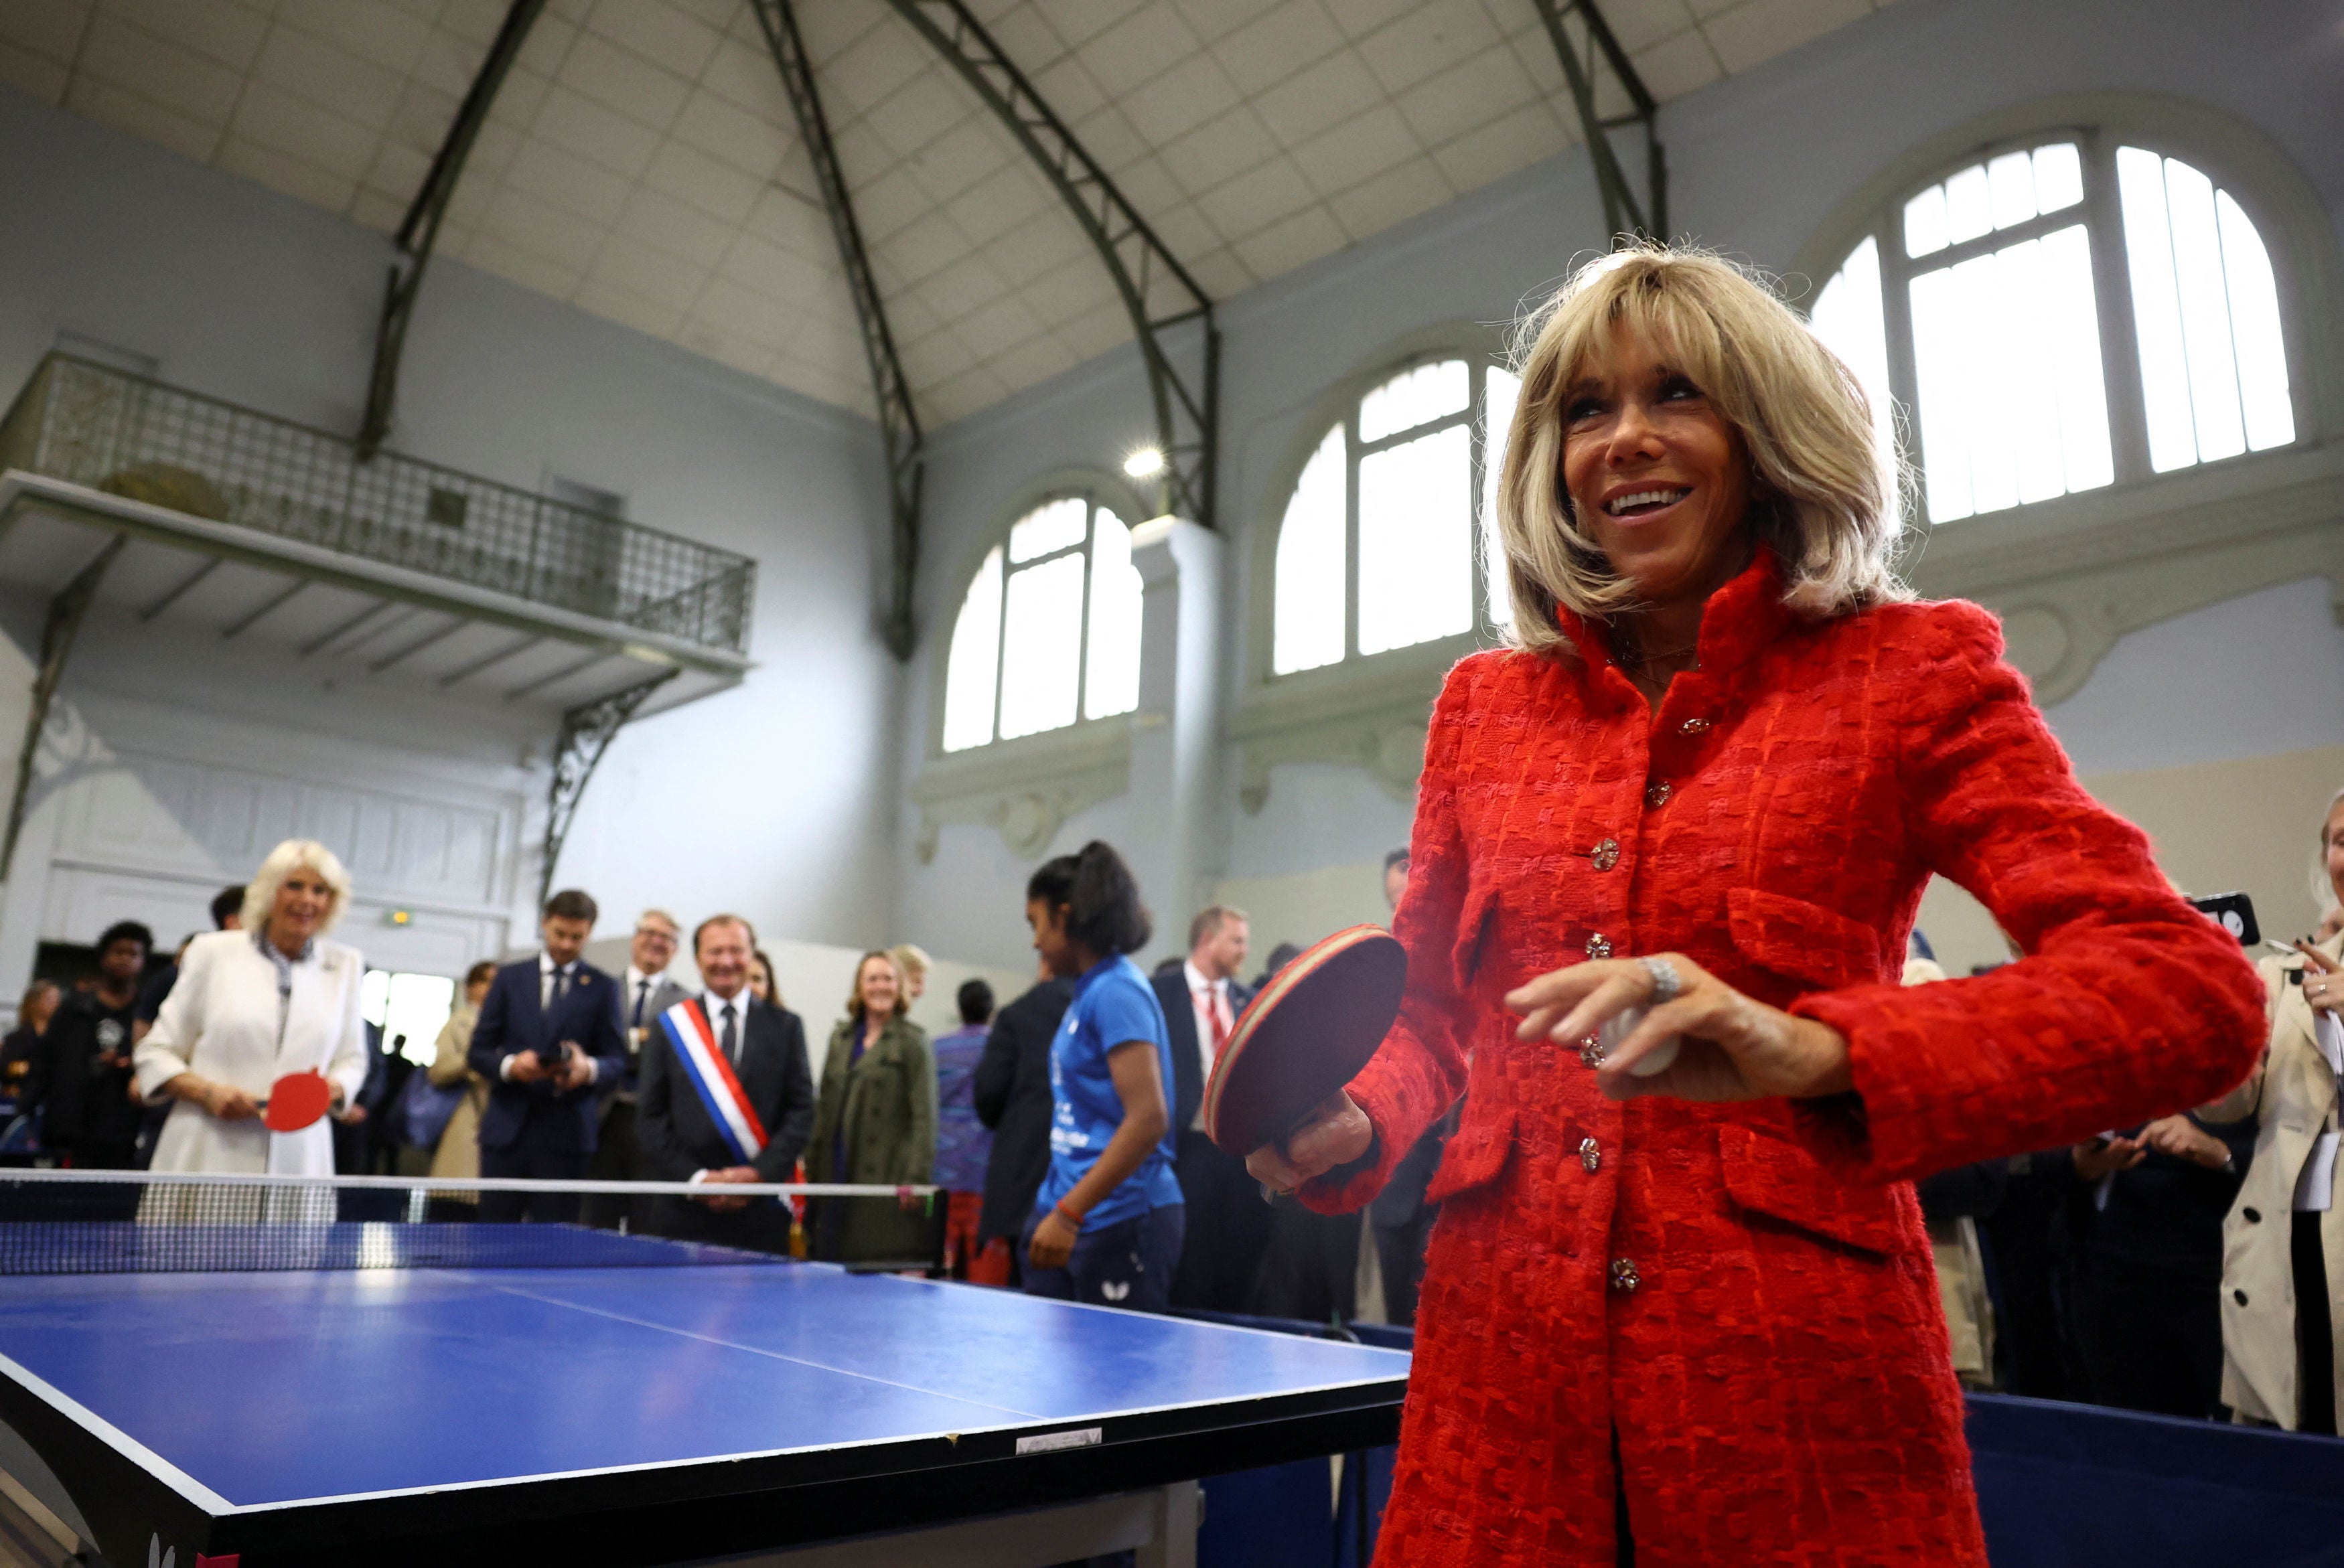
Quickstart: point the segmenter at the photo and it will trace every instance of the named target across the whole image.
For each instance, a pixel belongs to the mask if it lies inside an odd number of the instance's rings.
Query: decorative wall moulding
[[[2037,701],[2051,705],[2076,694],[2119,637],[2167,618],[2284,582],[2324,575],[2344,606],[2344,447],[2288,449],[2198,467],[2139,485],[2095,491],[1937,528],[1921,542],[1906,577],[1925,597],[1973,598],[2003,617],[2007,657],[2032,681]]]
[[[1071,729],[1004,742],[932,759],[908,792],[921,812],[914,847],[922,864],[933,863],[943,826],[955,822],[995,828],[1012,852],[1027,860],[1040,859],[1069,816],[1127,792],[1129,787],[1130,720],[1116,719],[1087,722]]]

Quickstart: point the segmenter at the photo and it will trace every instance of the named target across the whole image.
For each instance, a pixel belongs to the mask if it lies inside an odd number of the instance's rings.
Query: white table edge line
[[[215,1516],[235,1511],[236,1505],[12,1358],[0,1353],[0,1372],[170,1487],[188,1502]]]

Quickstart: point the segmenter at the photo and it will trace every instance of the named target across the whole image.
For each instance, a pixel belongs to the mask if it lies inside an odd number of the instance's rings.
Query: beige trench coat
[[[2267,1052],[2248,1081],[2201,1113],[2211,1121],[2258,1121],[2258,1130],[2251,1167],[2225,1223],[2221,1305],[2225,1357],[2221,1399],[2243,1418],[2294,1429],[2299,1413],[2290,1239],[2293,1191],[2319,1132],[2337,1130],[2338,1080],[2316,1043],[2312,1010],[2291,974],[2306,966],[2299,954],[2265,958],[2258,966],[2269,995],[2270,1039]],[[2344,1191],[2320,1226],[2337,1349],[2339,1405],[2344,1405]],[[2344,958],[2344,933],[2318,945],[2331,959]]]
[[[489,1098],[489,1083],[470,1068],[466,1055],[480,1014],[460,999],[438,1038],[433,1060],[427,1070],[428,1081],[439,1088],[466,1085],[466,1092],[452,1112],[432,1156],[429,1175],[444,1179],[470,1180],[480,1177],[479,1125]],[[448,1194],[470,1201],[474,1194]]]

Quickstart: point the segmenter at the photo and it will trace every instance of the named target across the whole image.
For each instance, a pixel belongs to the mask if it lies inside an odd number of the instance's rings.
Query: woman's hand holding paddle
[[[1592,1056],[1598,1088],[1617,1101],[1641,1095],[1663,1095],[1693,1101],[1727,1102],[1773,1097],[1817,1097],[1854,1088],[1847,1041],[1834,1029],[1755,1001],[1680,954],[1667,954],[1660,961],[1678,978],[1675,996],[1652,1007],[1620,1043]],[[1651,1003],[1660,982],[1643,960],[1627,959],[1578,962],[1532,980],[1507,995],[1504,1005],[1524,1017],[1516,1037],[1527,1040],[1545,1037],[1575,1047],[1596,1037],[1605,1022],[1626,1010]],[[1633,1072],[1638,1062],[1674,1036],[1683,1036],[1682,1047],[1669,1065],[1645,1077]]]
[[[1374,1141],[1374,1130],[1364,1111],[1341,1090],[1310,1111],[1280,1144],[1275,1141],[1258,1148],[1246,1161],[1248,1172],[1275,1194],[1289,1194],[1306,1181],[1365,1157]]]
[[[242,1090],[230,1084],[213,1082],[206,1085],[202,1104],[208,1112],[219,1120],[232,1121],[254,1119],[261,1115],[260,1107],[251,1096]]]

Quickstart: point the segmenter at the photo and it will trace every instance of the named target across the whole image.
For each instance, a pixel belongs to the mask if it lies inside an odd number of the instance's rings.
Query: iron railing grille
[[[351,442],[335,435],[60,353],[46,356],[0,424],[0,469],[16,468],[735,653],[745,653],[755,565],[746,558],[519,488],[386,451],[360,463]]]

